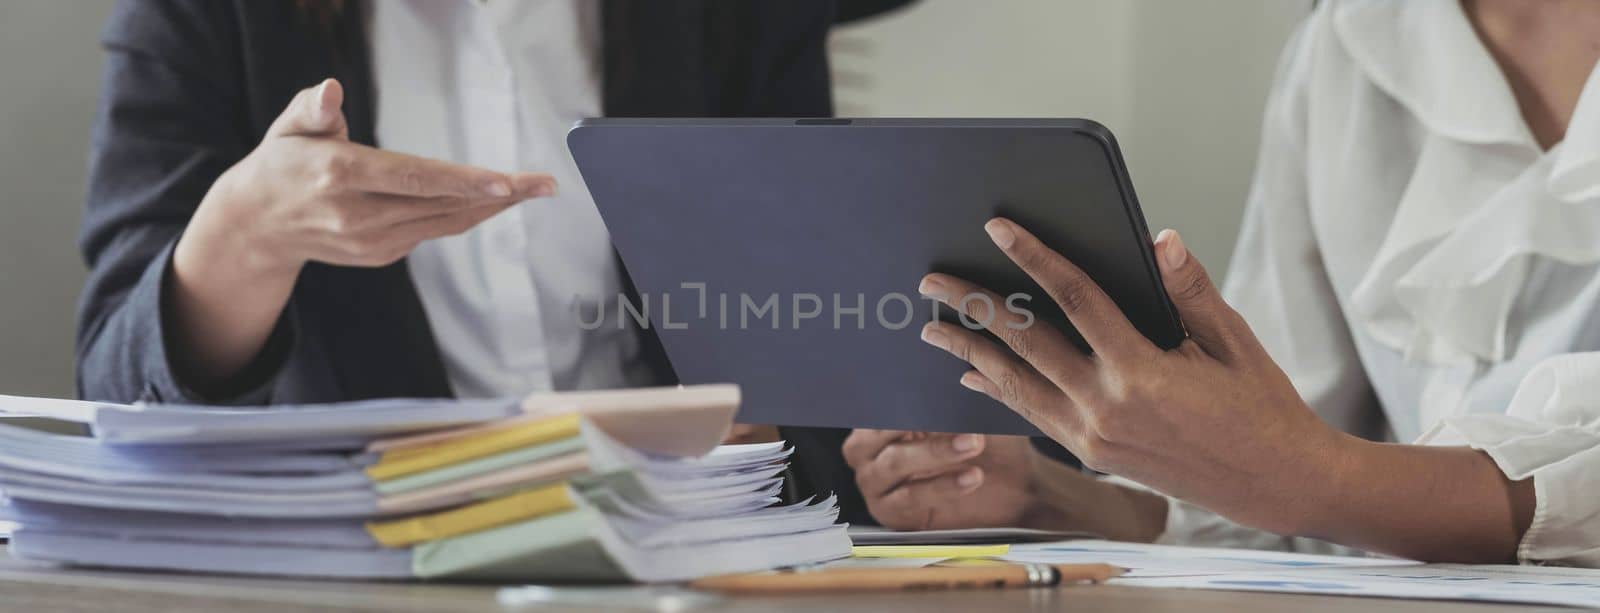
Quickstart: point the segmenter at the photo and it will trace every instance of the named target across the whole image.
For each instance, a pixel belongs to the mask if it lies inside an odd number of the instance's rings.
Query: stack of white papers
[[[667,581],[812,563],[848,556],[849,544],[832,499],[779,505],[787,450],[782,443],[718,447],[737,406],[737,387],[710,386],[646,391],[543,395],[520,401],[390,401],[277,409],[87,406],[0,399],[0,410],[78,418],[96,432],[93,440],[0,426],[0,487],[9,501],[0,517],[18,523],[10,551],[18,557],[67,563],[195,571],[322,577],[490,579],[516,581]]]
[[[919,530],[896,530],[874,526],[851,525],[848,532],[855,546],[896,545],[975,545],[1055,542],[1079,539],[1100,539],[1100,535],[1088,532],[1006,527]]]
[[[431,399],[391,399],[341,403],[260,407],[221,407],[182,405],[135,405],[0,395],[0,414],[54,418],[88,425],[98,441],[115,444],[221,445],[285,449],[324,447],[385,435],[478,423],[521,414],[523,401],[512,399],[467,400]]]

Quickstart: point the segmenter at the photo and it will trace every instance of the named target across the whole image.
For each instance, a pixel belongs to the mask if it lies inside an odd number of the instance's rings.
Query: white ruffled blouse
[[[1484,449],[1511,479],[1535,478],[1536,516],[1518,551],[1521,560],[1600,566],[1600,352],[1600,330],[1600,76],[1592,72],[1563,143],[1543,151],[1528,129],[1507,81],[1456,0],[1338,0],[1321,4],[1286,49],[1268,105],[1259,162],[1240,240],[1224,290],[1313,408],[1332,425],[1368,436]],[[1194,506],[1173,501],[1165,542],[1304,548],[1309,543],[1244,529]]]

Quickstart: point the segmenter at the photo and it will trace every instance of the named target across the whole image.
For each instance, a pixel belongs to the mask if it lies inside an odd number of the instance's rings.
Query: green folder
[[[629,576],[613,559],[596,536],[605,521],[594,509],[579,508],[574,510],[462,536],[419,544],[412,549],[413,573],[420,578],[443,578],[514,582],[537,576],[544,581],[624,582]]]

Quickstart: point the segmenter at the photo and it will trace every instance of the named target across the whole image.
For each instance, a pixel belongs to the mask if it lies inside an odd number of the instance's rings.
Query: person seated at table
[[[804,0],[710,3],[604,1],[334,0],[219,2],[212,0],[124,0],[115,7],[102,35],[107,57],[91,155],[81,247],[90,269],[80,306],[76,373],[82,398],[125,402],[287,404],[389,397],[498,397],[544,391],[673,384],[675,377],[653,335],[599,305],[632,289],[597,211],[564,145],[571,123],[591,116],[827,116],[832,110],[825,41],[833,24],[896,8],[907,0]],[[788,427],[801,490],[840,491],[844,518],[864,517],[848,477],[838,451],[843,432]]]
[[[1261,154],[1231,275],[1220,293],[1174,231],[1154,240],[1160,274],[1189,334],[1179,348],[1161,351],[1139,334],[1092,280],[1017,224],[998,218],[984,226],[997,246],[1046,289],[1093,348],[1085,355],[1049,325],[1009,331],[1010,313],[997,313],[989,327],[1009,350],[959,325],[930,323],[923,339],[973,365],[960,383],[999,400],[1111,479],[1098,479],[1038,462],[1020,439],[858,431],[845,448],[875,516],[899,528],[1003,523],[1097,531],[1116,538],[1170,543],[1311,549],[1323,542],[1420,560],[1600,565],[1600,199],[1600,3],[1572,0],[1531,3],[1512,0],[1337,0],[1320,5],[1287,46],[1266,113]],[[920,290],[952,304],[981,288],[951,275],[924,277]]]

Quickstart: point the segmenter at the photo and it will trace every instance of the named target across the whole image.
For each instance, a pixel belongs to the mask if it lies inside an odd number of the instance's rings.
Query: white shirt
[[[1319,416],[1344,430],[1430,444],[1468,445],[1486,450],[1510,478],[1534,477],[1538,508],[1518,553],[1521,560],[1600,565],[1600,354],[1574,355],[1600,348],[1600,69],[1589,78],[1564,142],[1545,152],[1535,143],[1502,72],[1476,34],[1457,0],[1340,0],[1323,3],[1290,43],[1268,104],[1258,166],[1241,236],[1224,291]],[[1165,541],[1257,547],[1290,547],[1306,544],[1239,527],[1192,505],[1173,501]]]
[[[376,139],[386,149],[498,170],[549,172],[559,182],[559,196],[522,203],[462,235],[424,242],[407,259],[454,392],[461,397],[518,395],[540,390],[606,388],[649,383],[650,368],[639,360],[639,342],[635,331],[618,329],[616,299],[624,287],[609,236],[565,146],[564,135],[575,120],[602,114],[597,3],[580,0],[481,1],[463,0],[389,0],[371,3],[371,39],[376,87]],[[588,331],[578,322],[592,322],[605,304],[608,320]]]

